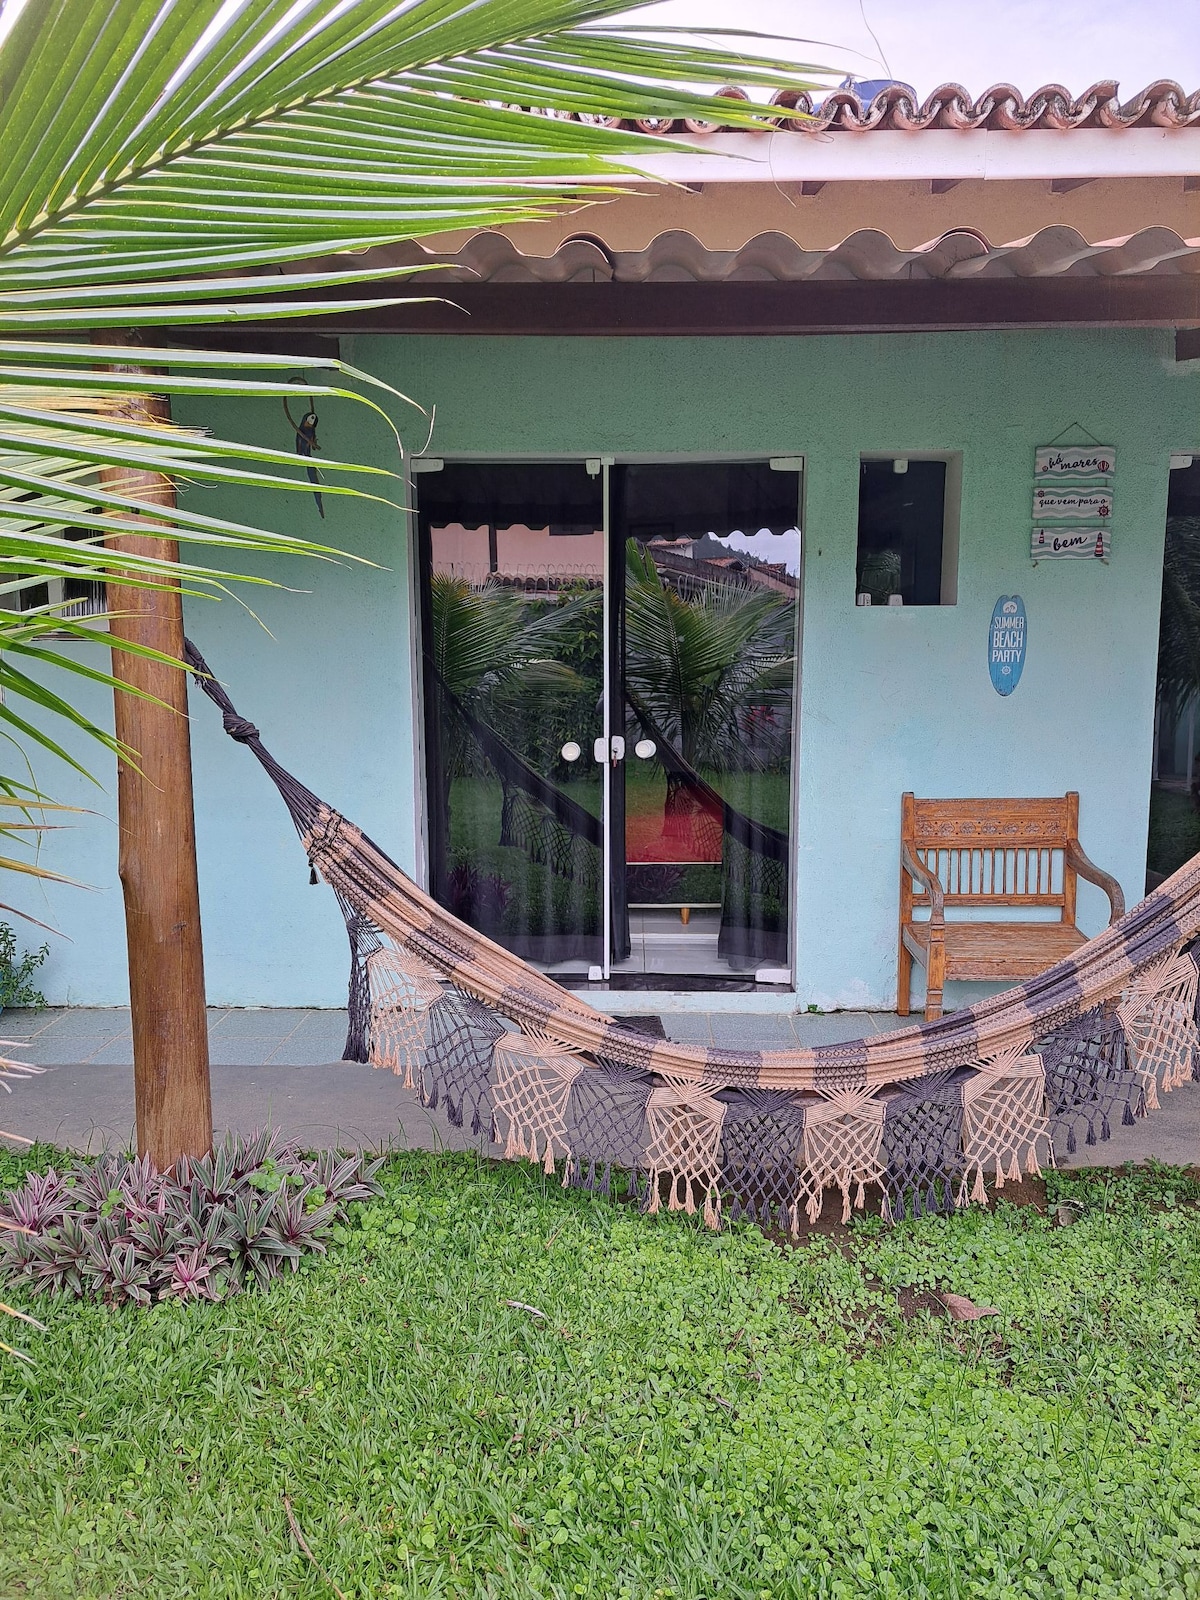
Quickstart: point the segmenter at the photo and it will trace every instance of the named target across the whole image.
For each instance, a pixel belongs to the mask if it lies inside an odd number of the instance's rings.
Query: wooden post
[[[114,697],[116,735],[134,752],[138,767],[118,763],[119,869],[126,914],[138,1151],[164,1170],[186,1155],[199,1156],[212,1149],[212,1116],[185,671],[122,652],[115,643],[123,638],[181,658],[184,642],[182,599],[177,586],[148,590],[112,586],[109,601],[113,676],[156,697],[161,705],[118,691]],[[174,484],[164,475],[110,467],[100,474],[107,486],[156,508],[175,506]],[[177,562],[178,542],[160,532],[115,536],[105,540],[108,548]],[[139,424],[170,420],[166,398],[130,395],[125,414]],[[103,343],[133,344],[131,336],[105,332]],[[149,530],[163,527],[150,511],[145,518]],[[130,370],[142,371],[132,348]]]

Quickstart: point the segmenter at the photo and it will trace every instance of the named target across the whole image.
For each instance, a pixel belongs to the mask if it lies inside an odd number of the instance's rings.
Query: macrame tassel
[[[970,1192],[970,1201],[986,1206],[988,1202],[982,1164],[975,1168],[975,1177]],[[1003,1176],[998,1176],[998,1188]],[[998,1174],[1001,1172],[998,1164]]]
[[[552,1140],[547,1137],[543,1166],[543,1173],[548,1176],[555,1174],[555,1160]],[[536,1138],[534,1144],[534,1159],[536,1159]]]
[[[1157,1081],[1155,1076],[1149,1076],[1145,1081],[1143,1093],[1145,1106],[1147,1111],[1161,1109],[1157,1091]]]
[[[1066,1148],[1069,1155],[1076,1153],[1077,1147],[1076,1135],[1073,1123],[1069,1123],[1067,1133]],[[1087,1144],[1095,1144],[1095,1138],[1091,1123],[1089,1121]]]
[[[719,1192],[711,1188],[706,1195],[703,1217],[705,1225],[710,1229],[715,1231],[720,1228],[721,1212],[721,1204]]]
[[[1137,1114],[1129,1101],[1125,1103],[1122,1120],[1122,1126],[1132,1127],[1136,1125],[1136,1116],[1140,1114],[1144,1115],[1144,1094],[1139,1096]]]
[[[1164,1092],[1171,1092],[1191,1078],[1193,1074],[1191,1062],[1184,1059],[1182,1054],[1176,1058],[1174,1065],[1169,1065],[1164,1073],[1162,1085]]]
[[[842,1188],[843,1206],[841,1222],[845,1225],[849,1223],[851,1214],[851,1207],[850,1190],[848,1186]]]

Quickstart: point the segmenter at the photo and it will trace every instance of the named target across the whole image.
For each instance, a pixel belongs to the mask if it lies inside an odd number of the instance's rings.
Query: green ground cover
[[[712,1236],[692,1223],[569,1192],[527,1166],[490,1167],[471,1158],[408,1155],[384,1168],[386,1199],[365,1205],[332,1255],[271,1290],[215,1305],[162,1304],[149,1311],[39,1301],[47,1332],[23,1331],[34,1364],[0,1366],[0,1595],[31,1597],[576,1597],[701,1600],[771,1597],[1200,1597],[1200,1212],[1183,1174],[1053,1181],[1051,1199],[1077,1194],[1087,1209],[1070,1228],[1014,1206],[885,1228],[878,1221],[785,1250],[745,1225]],[[953,1325],[896,1292],[940,1285],[1002,1309],[1000,1318]],[[16,1177],[17,1162],[0,1156],[0,1179]]]

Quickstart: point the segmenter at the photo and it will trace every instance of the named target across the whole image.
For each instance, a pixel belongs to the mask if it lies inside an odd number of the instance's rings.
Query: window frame
[[[856,609],[929,611],[957,605],[959,584],[962,478],[962,451],[894,448],[863,450],[857,455],[854,581]],[[861,515],[862,464],[868,462],[898,460],[910,462],[929,461],[943,462],[946,467],[943,498],[940,592],[936,604],[918,605],[857,607],[859,552],[859,519]]]

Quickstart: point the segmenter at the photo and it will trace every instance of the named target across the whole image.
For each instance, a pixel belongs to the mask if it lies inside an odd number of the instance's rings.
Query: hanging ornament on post
[[[283,398],[283,408],[288,421],[295,433],[295,447],[297,454],[309,460],[307,471],[308,478],[315,486],[321,482],[319,471],[311,459],[314,453],[320,449],[317,440],[318,415],[311,401],[298,423],[293,417],[286,398]],[[324,519],[323,495],[314,488],[314,499],[320,516]]]

